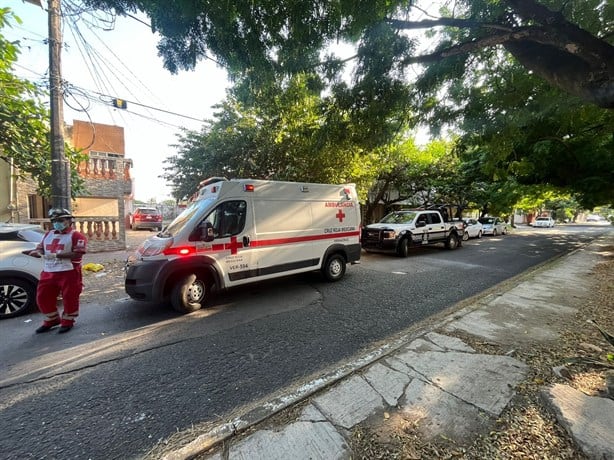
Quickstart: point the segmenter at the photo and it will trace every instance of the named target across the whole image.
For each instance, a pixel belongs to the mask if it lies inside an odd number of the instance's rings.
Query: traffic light
[[[113,106],[120,109],[127,109],[127,101],[118,98],[114,98],[113,101]]]

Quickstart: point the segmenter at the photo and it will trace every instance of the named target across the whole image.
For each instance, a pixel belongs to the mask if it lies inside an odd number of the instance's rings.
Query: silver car
[[[463,237],[463,241],[467,241],[470,238],[482,238],[483,232],[482,224],[476,219],[469,218],[465,220],[465,227]]]
[[[482,231],[484,235],[491,235],[495,236],[500,235],[505,235],[507,232],[507,227],[505,221],[499,217],[483,217],[478,220],[482,225]]]
[[[44,236],[44,232],[38,225],[24,224],[13,224],[1,223],[0,228],[0,319],[7,318],[27,313],[33,309],[36,304],[36,289],[43,265],[43,259],[29,256],[25,254],[36,248]]]

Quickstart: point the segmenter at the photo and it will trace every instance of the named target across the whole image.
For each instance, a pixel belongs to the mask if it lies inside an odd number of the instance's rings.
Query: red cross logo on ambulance
[[[243,247],[243,245],[241,242],[237,241],[237,237],[233,235],[230,239],[230,243],[226,243],[224,246],[225,251],[226,250],[230,249],[231,250],[231,254],[233,255],[237,254],[238,249]]]

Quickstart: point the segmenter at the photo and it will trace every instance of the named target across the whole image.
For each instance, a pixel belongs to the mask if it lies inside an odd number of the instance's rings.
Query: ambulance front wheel
[[[171,294],[171,302],[173,309],[181,313],[189,313],[201,309],[209,293],[209,286],[206,279],[202,275],[190,274],[178,279],[173,288]]]
[[[338,281],[344,276],[346,268],[346,262],[343,256],[338,254],[334,254],[329,256],[325,263],[322,267],[322,272],[325,278],[329,281]]]

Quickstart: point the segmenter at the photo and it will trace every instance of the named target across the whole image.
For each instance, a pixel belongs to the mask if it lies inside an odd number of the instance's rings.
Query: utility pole
[[[64,135],[63,104],[63,89],[61,71],[61,55],[62,41],[60,7],[61,0],[48,0],[49,49],[50,110],[51,158],[52,162],[51,173],[51,201],[53,207],[71,209],[71,195],[70,166],[65,156]]]

